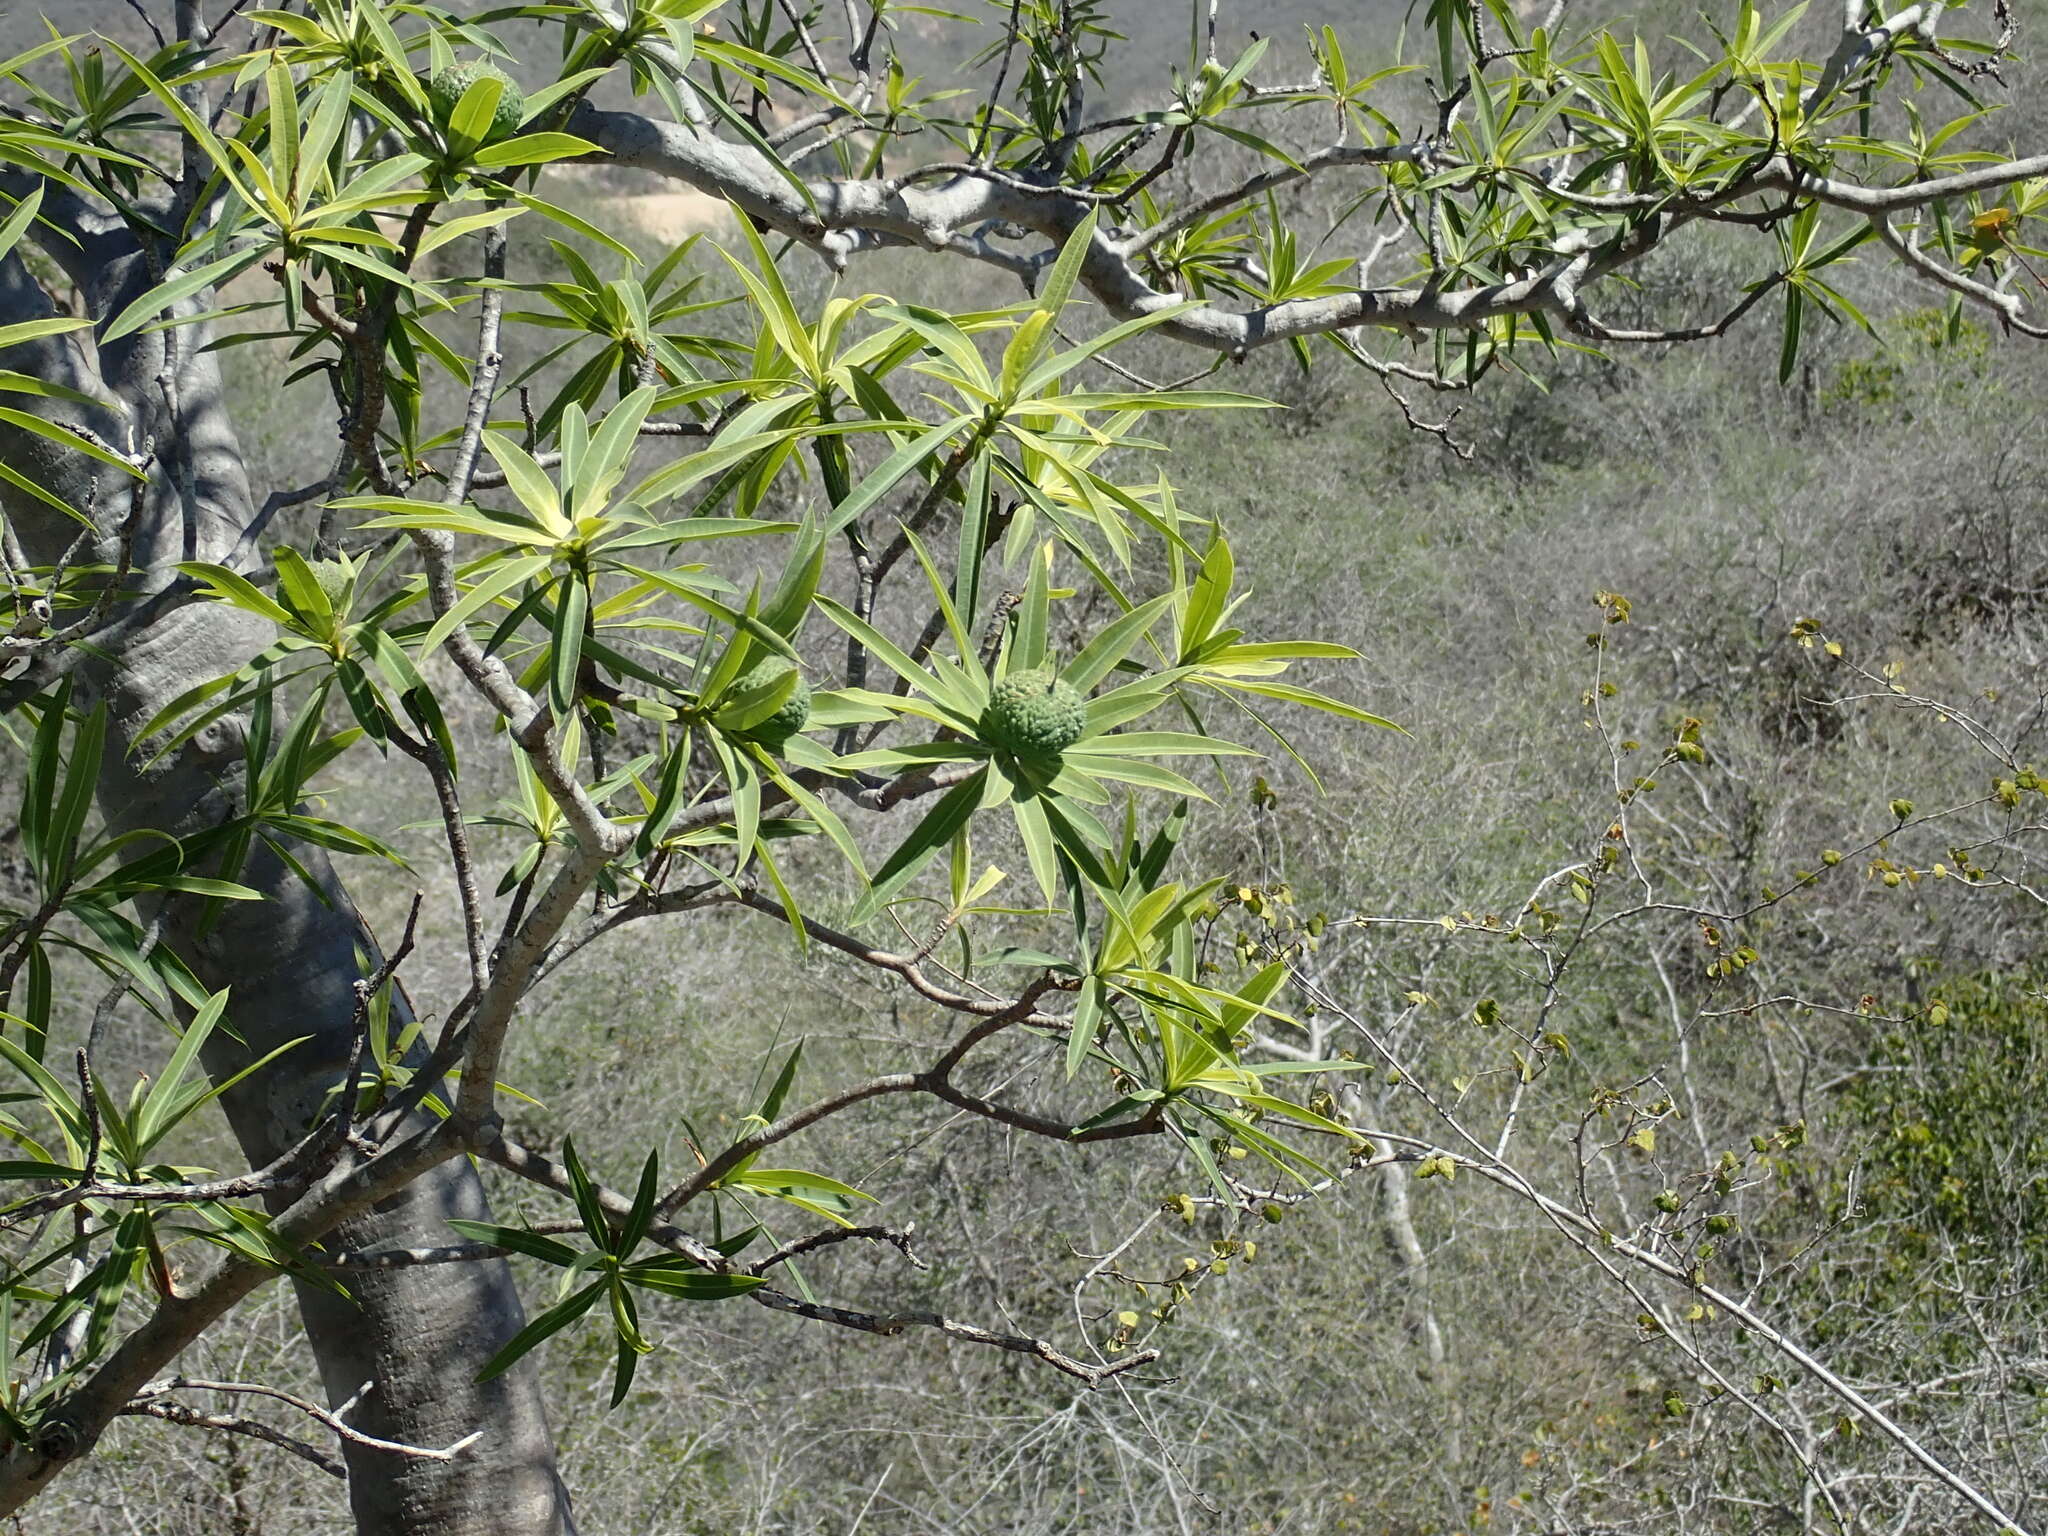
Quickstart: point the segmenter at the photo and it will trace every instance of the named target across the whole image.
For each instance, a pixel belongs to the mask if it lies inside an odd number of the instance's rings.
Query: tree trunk
[[[478,1386],[476,1371],[524,1322],[507,1264],[496,1261],[347,1272],[348,1300],[311,1285],[299,1287],[300,1312],[332,1403],[373,1385],[350,1421],[378,1438],[437,1448],[481,1429],[483,1440],[450,1463],[344,1446],[357,1528],[366,1536],[566,1536],[574,1530],[532,1366]],[[350,1064],[359,948],[377,965],[376,948],[320,849],[293,850],[324,889],[325,901],[260,847],[235,878],[263,893],[263,901],[228,903],[212,927],[199,931],[200,900],[173,899],[163,908],[163,939],[211,989],[232,988],[225,1029],[211,1039],[205,1065],[219,1079],[289,1040],[309,1038],[227,1096],[226,1111],[252,1168],[296,1142]],[[134,536],[135,590],[167,585],[177,559],[229,560],[256,509],[220,395],[220,377],[197,327],[139,335],[99,350],[71,335],[32,342],[0,355],[0,364],[95,396],[101,410],[41,400],[50,414],[130,450],[153,445],[155,457]],[[108,744],[99,797],[110,826],[186,832],[212,827],[241,808],[243,722],[222,719],[148,769],[136,735],[166,701],[245,662],[272,638],[264,622],[212,602],[172,607],[101,662],[79,668],[79,685],[109,705]],[[489,1218],[485,1195],[468,1159],[454,1158],[330,1237],[330,1246],[357,1250],[453,1242],[447,1217]],[[108,560],[131,507],[125,478],[32,434],[0,424],[0,459],[79,508],[92,507]],[[150,283],[145,264],[108,234],[60,257],[102,320]],[[0,501],[32,563],[51,564],[76,535],[76,525],[11,487],[0,487]],[[0,324],[48,315],[53,308],[15,255],[0,261]]]

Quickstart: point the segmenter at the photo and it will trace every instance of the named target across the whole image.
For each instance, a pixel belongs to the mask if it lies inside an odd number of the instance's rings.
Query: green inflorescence
[[[312,560],[307,564],[316,584],[327,599],[331,608],[338,613],[345,612],[349,605],[354,574],[349,566],[338,560]]]
[[[735,699],[765,688],[787,675],[795,674],[794,687],[774,712],[766,718],[737,733],[771,748],[778,748],[803,729],[809,717],[812,697],[810,687],[788,662],[778,657],[769,657],[757,663],[739,678],[727,695]]]
[[[488,62],[474,61],[454,65],[433,75],[427,86],[428,101],[436,121],[446,126],[466,91],[479,80],[494,79],[500,82],[502,89],[495,106],[487,140],[497,140],[513,134],[519,127],[524,114],[524,95],[520,87],[505,71]]]
[[[979,734],[985,743],[1023,759],[1053,758],[1087,734],[1086,704],[1078,692],[1049,669],[1039,668],[1014,674],[997,683],[979,721]]]

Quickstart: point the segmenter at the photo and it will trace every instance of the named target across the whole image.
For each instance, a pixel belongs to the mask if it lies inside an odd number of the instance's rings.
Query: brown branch
[[[872,1226],[827,1228],[786,1244],[748,1267],[750,1273],[760,1275],[775,1266],[827,1247],[854,1240],[886,1243],[897,1248],[907,1262],[920,1271],[930,1268],[911,1247],[911,1228],[898,1229],[876,1225]]]
[[[179,1403],[152,1401],[131,1404],[118,1410],[119,1416],[141,1416],[183,1426],[233,1433],[279,1447],[310,1463],[329,1476],[346,1480],[346,1466],[337,1458],[315,1446],[297,1439],[258,1420],[202,1412]]]
[[[1067,1355],[1045,1340],[1000,1334],[929,1312],[871,1313],[800,1300],[765,1285],[748,1293],[749,1299],[769,1308],[885,1337],[897,1335],[912,1327],[930,1327],[955,1340],[1031,1355],[1093,1386],[1117,1374],[1158,1359],[1158,1350],[1140,1350],[1107,1366],[1090,1366]],[[759,1274],[775,1265],[829,1244],[858,1238],[892,1243],[918,1268],[925,1267],[909,1249],[908,1234],[883,1227],[831,1230],[794,1242],[744,1270],[678,1228],[658,1222],[648,1232],[648,1241],[673,1250],[712,1271]],[[485,1157],[569,1199],[575,1192],[566,1170],[501,1138],[481,1149]],[[632,1211],[632,1202],[618,1192],[593,1182],[592,1187],[605,1212],[623,1221]],[[438,1258],[422,1258],[415,1262],[444,1262]]]
[[[922,1071],[885,1074],[842,1089],[736,1140],[663,1198],[656,1211],[668,1216],[711,1188],[749,1158],[815,1124],[869,1099],[904,1093],[923,1093],[967,1112],[1028,1133],[1075,1145],[1157,1134],[1165,1123],[1155,1107],[1135,1119],[1079,1130],[1070,1122],[1000,1104],[960,1088],[951,1077],[976,1046],[1019,1023],[1059,1031],[1071,1028],[1069,1020],[1035,1011],[1035,1000],[1057,983],[1047,974],[1013,1000],[977,999],[951,993],[949,1006],[983,1017]],[[859,941],[807,921],[811,936],[869,963],[903,976],[921,991],[931,987],[911,960],[863,945]],[[779,906],[758,896],[743,899],[761,911],[780,914]]]
[[[302,1397],[267,1385],[176,1376],[146,1385],[124,1412],[149,1412],[148,1404],[156,1403],[169,1393],[191,1391],[259,1397],[280,1403],[311,1418],[343,1440],[356,1445],[412,1459],[450,1462],[483,1438],[483,1431],[475,1431],[440,1449],[419,1446],[377,1437],[348,1424],[343,1416],[373,1389],[374,1383],[366,1383],[337,1410],[329,1410]]]
[[[914,1327],[932,1328],[955,1340],[1033,1356],[1093,1388],[1118,1375],[1158,1360],[1161,1352],[1155,1348],[1141,1349],[1100,1367],[1074,1359],[1044,1340],[1018,1335],[999,1334],[931,1312],[869,1313],[801,1300],[765,1286],[748,1293],[751,1300],[772,1309],[885,1337],[895,1337]]]

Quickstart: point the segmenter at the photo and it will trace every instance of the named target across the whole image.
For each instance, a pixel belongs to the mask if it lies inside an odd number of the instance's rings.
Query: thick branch
[[[1811,174],[1778,157],[1718,189],[1692,198],[1673,192],[1567,199],[1615,212],[1641,211],[1646,222],[1613,231],[1589,262],[1567,256],[1509,281],[1440,289],[1433,285],[1357,290],[1233,311],[1209,304],[1188,304],[1149,285],[1134,258],[1183,224],[1303,176],[1291,169],[1263,172],[1128,240],[1097,228],[1080,271],[1082,282],[1114,315],[1131,318],[1177,309],[1159,329],[1179,341],[1235,355],[1274,343],[1361,326],[1416,332],[1475,329],[1498,317],[1543,313],[1570,316],[1578,307],[1577,288],[1644,256],[1669,230],[1690,219],[1714,216],[1762,193],[1786,193],[1866,215],[1911,208],[2048,174],[2048,155],[1890,187],[1871,187]],[[970,168],[930,185],[916,171],[888,180],[811,182],[808,205],[759,153],[689,128],[584,105],[572,121],[572,130],[605,148],[612,161],[661,174],[730,200],[743,212],[810,243],[837,266],[863,250],[906,244],[967,255],[1028,276],[1078,229],[1092,202],[1059,189],[993,179]],[[1309,157],[1303,171],[1419,158],[1414,145],[1377,150],[1338,146]],[[988,245],[988,229],[1014,227],[1045,239],[1049,248],[1032,257]],[[1597,233],[1579,231],[1581,246]]]

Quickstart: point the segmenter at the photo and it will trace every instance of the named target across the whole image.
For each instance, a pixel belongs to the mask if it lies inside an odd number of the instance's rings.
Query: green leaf
[[[479,145],[488,137],[500,98],[504,89],[504,81],[493,75],[478,76],[468,86],[450,114],[449,127],[451,139],[464,146]]]
[[[981,702],[974,698],[953,678],[921,666],[877,629],[831,598],[820,595],[816,600],[817,607],[866,648],[871,657],[881,661],[912,687],[928,694],[960,715],[962,723],[970,727]]]
[[[558,589],[559,597],[552,623],[549,668],[549,689],[551,706],[558,720],[569,718],[580,692],[581,653],[590,595],[581,580],[572,575],[563,579]]]
[[[1086,361],[1134,336],[1157,327],[1199,306],[1199,302],[1191,300],[1167,305],[1115,326],[1064,352],[1052,356],[1032,372],[1020,385],[1018,399],[1036,398],[1049,385]]]
[[[627,260],[636,263],[639,259],[632,249],[594,224],[574,213],[526,192],[514,188],[511,195],[527,208],[589,240],[603,245]]]
[[[175,273],[128,305],[99,336],[102,346],[138,330],[188,297],[203,290],[220,286],[258,262],[267,252],[258,248],[239,252],[197,268]]]
[[[12,347],[44,336],[67,334],[91,327],[88,319],[54,316],[45,318],[20,322],[0,327],[0,348]],[[64,397],[88,404],[98,404],[89,395],[67,390]],[[21,379],[26,383],[35,383],[22,375],[10,374],[9,379]]]
[[[13,250],[39,212],[43,193],[43,183],[37,182],[18,202],[14,211],[0,226],[0,256]],[[66,322],[73,326],[89,325],[90,321],[79,320]]]
[[[144,1147],[151,1146],[168,1126],[171,1106],[183,1087],[184,1079],[198,1060],[199,1052],[222,1016],[229,993],[225,989],[214,994],[186,1028],[171,1056],[157,1076],[135,1119],[135,1138]]]
[[[743,1173],[729,1174],[719,1187],[738,1186],[770,1193],[789,1190],[806,1190],[832,1195],[844,1200],[875,1202],[875,1197],[828,1176],[804,1170],[784,1168],[753,1168]]]
[[[62,776],[61,759],[64,732],[72,693],[71,682],[67,676],[44,706],[30,745],[20,827],[24,849],[32,866],[44,876],[45,884],[53,884],[51,864],[46,857],[54,847],[50,834],[53,813]]]
[[[278,574],[280,590],[302,617],[302,624],[308,631],[323,638],[332,631],[335,616],[332,604],[304,558],[288,545],[279,545],[272,553]]]
[[[144,479],[141,471],[124,459],[73,431],[62,424],[19,412],[10,407],[0,407],[0,420],[57,443],[67,449],[117,469],[135,479]]]
[[[578,1250],[554,1238],[522,1229],[484,1222],[449,1217],[445,1224],[460,1235],[474,1242],[486,1243],[560,1267],[566,1267],[578,1257]]]
[[[262,203],[251,196],[234,174],[234,164],[213,132],[169,86],[116,40],[102,35],[97,41],[115,54],[132,70],[136,77],[176,121],[184,134],[197,146],[243,201],[260,214],[264,211]],[[111,338],[111,334],[103,333],[102,343]]]
[[[827,534],[836,534],[860,517],[900,482],[903,477],[932,456],[963,428],[977,420],[974,414],[964,413],[928,428],[895,451],[862,480],[847,499],[834,509],[824,526]]]
[[[613,1234],[595,1186],[589,1177],[574,1147],[572,1138],[564,1137],[562,1159],[570,1181],[573,1198],[586,1235],[601,1250],[611,1251]]]
[[[625,397],[607,414],[590,441],[587,454],[578,469],[571,491],[569,515],[573,519],[597,513],[623,475],[638,442],[638,433],[659,391],[653,386],[643,386]]]
[[[1229,678],[1203,679],[1211,686],[1249,693],[1318,710],[1361,723],[1407,733],[1399,724],[1339,700],[1312,690],[1285,684]]]
[[[82,1108],[77,1099],[49,1071],[42,1062],[0,1033],[0,1055],[28,1079],[40,1097],[42,1107],[57,1123],[65,1139],[67,1152],[74,1158],[83,1158],[88,1140],[87,1127]]]
[[[680,1256],[663,1256],[626,1265],[621,1270],[621,1278],[631,1285],[679,1299],[694,1301],[718,1301],[740,1296],[764,1284],[765,1278],[751,1275],[710,1273],[692,1265]]]
[[[607,1289],[607,1282],[599,1278],[541,1314],[522,1329],[485,1364],[475,1379],[479,1383],[495,1379],[542,1342],[584,1316]]]
[[[353,656],[344,656],[335,663],[335,677],[353,716],[368,737],[382,750],[388,744],[391,721],[378,692],[360,663]]]
[[[598,146],[569,134],[557,132],[544,132],[519,136],[484,147],[473,158],[473,163],[481,168],[500,169],[547,163],[557,160],[601,154]]]
[[[803,1054],[804,1042],[801,1038],[789,1053],[768,1092],[756,1112],[756,1118],[764,1125],[772,1124],[780,1112],[793,1086]]]
[[[661,1193],[658,1180],[658,1152],[651,1150],[644,1164],[632,1207],[622,1227],[614,1252],[621,1256],[629,1255],[645,1237],[652,1225],[656,1207]]]
[[[1787,285],[1782,339],[1778,370],[1778,381],[1781,386],[1789,383],[1795,369],[1801,337],[1804,297],[1799,287]]]
[[[446,221],[435,226],[422,241],[417,252],[417,257],[423,257],[442,246],[470,234],[500,225],[525,210],[500,206],[482,212]]]
[[[106,705],[103,699],[85,716],[74,733],[70,755],[64,769],[63,782],[44,845],[49,859],[50,884],[56,886],[69,878],[84,825],[96,791],[107,723]]]
[[[211,589],[219,599],[245,611],[258,615],[282,627],[297,627],[297,622],[290,612],[239,574],[226,567],[205,562],[179,562],[176,570]],[[166,718],[161,715],[152,724],[152,730]]]
[[[1126,614],[1104,629],[1061,673],[1062,678],[1084,696],[1126,656],[1142,635],[1173,602],[1173,594],[1167,593],[1154,598]]]
[[[866,922],[943,847],[980,807],[989,786],[989,770],[984,767],[945,793],[876,872],[869,887],[856,904],[853,921]]]
[[[1056,317],[1065,307],[1069,300],[1093,238],[1098,221],[1099,207],[1091,207],[1066,240],[1041,290],[1038,304],[1042,310]]]
[[[1104,983],[1100,977],[1091,975],[1084,980],[1078,994],[1070,1028],[1065,1060],[1066,1074],[1070,1080],[1077,1074],[1092,1048],[1101,1019],[1105,997]]]
[[[478,611],[523,582],[547,569],[551,563],[550,557],[544,554],[509,558],[495,565],[444,614],[437,619],[419,645],[417,654],[423,659],[439,648],[455,630]]]
[[[815,379],[819,374],[819,360],[813,339],[783,283],[779,268],[749,218],[743,214],[735,220],[754,257],[756,271],[750,271],[729,253],[720,248],[720,252],[749,289],[763,320],[780,348],[805,376]]]

